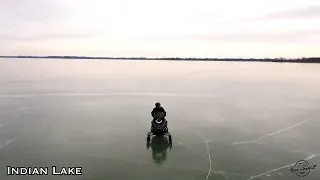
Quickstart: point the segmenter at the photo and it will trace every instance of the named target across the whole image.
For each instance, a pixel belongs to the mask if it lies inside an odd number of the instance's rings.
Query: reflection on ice
[[[147,143],[147,146],[148,150],[151,146],[152,154],[153,161],[157,164],[162,164],[167,158],[167,149],[170,148],[170,149],[172,148],[172,144],[170,143],[169,142],[168,138],[164,136],[153,136],[150,143]]]

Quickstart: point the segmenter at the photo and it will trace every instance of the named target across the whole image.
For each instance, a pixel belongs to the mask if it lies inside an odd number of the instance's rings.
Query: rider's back
[[[151,113],[153,116],[160,112],[161,113],[165,116],[166,116],[166,112],[163,107],[155,107],[152,111]]]

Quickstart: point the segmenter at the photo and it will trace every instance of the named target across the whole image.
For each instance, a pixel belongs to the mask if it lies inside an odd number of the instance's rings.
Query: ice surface
[[[306,159],[312,164],[320,164],[320,142],[318,138],[320,134],[320,65],[306,64],[200,62],[145,61],[45,60],[7,60],[1,59],[0,67],[0,179],[17,180],[33,179],[120,180],[225,180],[274,179],[289,180],[301,178],[288,170],[299,160]],[[150,113],[156,101],[161,102],[167,112],[168,125],[173,137],[173,149],[168,148],[165,139],[156,139],[154,147],[147,149],[145,139],[150,127]],[[83,167],[83,176],[6,176],[6,166],[58,166],[72,166]],[[314,169],[304,180],[318,180],[320,176],[319,169]]]

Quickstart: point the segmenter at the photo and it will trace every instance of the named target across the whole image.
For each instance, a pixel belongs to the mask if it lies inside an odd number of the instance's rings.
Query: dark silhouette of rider
[[[158,102],[156,103],[155,104],[155,108],[152,110],[151,114],[154,119],[155,119],[155,115],[159,112],[161,112],[163,114],[163,118],[165,121],[166,112],[162,106],[161,108],[161,104]]]

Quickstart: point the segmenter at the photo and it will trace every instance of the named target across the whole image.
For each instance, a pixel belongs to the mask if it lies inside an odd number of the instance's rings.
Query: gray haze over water
[[[191,180],[214,180],[281,179],[288,180],[301,178],[288,170],[298,161],[306,158],[310,164],[320,164],[320,144],[319,140],[320,118],[320,64],[306,64],[235,62],[126,61],[122,60],[76,60],[0,59],[0,179],[10,180],[41,179],[75,179],[79,180],[96,179],[119,180],[123,179],[144,180],[154,179]],[[162,163],[154,159],[152,149],[147,149],[145,139],[150,127],[150,112],[157,101],[161,102],[168,114],[169,128],[173,136],[173,146],[170,151],[163,139],[158,139],[157,144],[161,151],[166,151],[166,159],[162,159]],[[6,176],[6,166],[55,166],[59,167],[68,166],[83,167],[83,176]],[[307,180],[316,180],[320,178],[320,166],[303,178]]]

